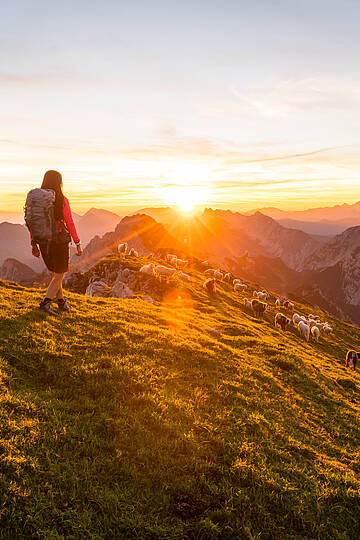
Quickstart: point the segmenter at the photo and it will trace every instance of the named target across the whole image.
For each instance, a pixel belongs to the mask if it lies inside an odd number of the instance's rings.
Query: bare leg
[[[64,273],[53,273],[52,279],[49,285],[47,290],[46,297],[53,299],[56,295],[57,297],[58,298],[62,298],[62,282],[64,277]]]

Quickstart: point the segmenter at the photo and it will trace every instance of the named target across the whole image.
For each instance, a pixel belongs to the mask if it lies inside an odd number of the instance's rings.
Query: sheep
[[[155,265],[154,263],[150,263],[150,264],[142,266],[139,271],[141,273],[143,273],[154,276],[155,272],[154,271]]]
[[[226,281],[230,283],[231,279],[231,274],[229,273],[225,273],[224,277],[224,281]]]
[[[283,303],[283,307],[290,310],[293,310],[295,306],[294,305],[293,303],[288,300],[285,300]]]
[[[247,311],[252,311],[252,303],[247,299],[249,298],[244,298],[244,302],[245,308]]]
[[[346,362],[345,367],[352,367],[355,372],[356,368],[357,360],[360,359],[360,352],[357,352],[353,350],[348,350],[346,356]]]
[[[253,291],[253,296],[254,298],[258,298],[258,292],[257,291]]]
[[[298,323],[300,322],[301,318],[299,314],[295,313],[292,318],[294,327],[297,327]]]
[[[257,298],[258,298],[263,301],[269,300],[268,299],[268,295],[267,293],[263,291],[259,291],[258,293],[257,291]]]
[[[203,284],[202,287],[210,294],[216,294],[216,279],[212,278],[208,278]]]
[[[291,321],[291,320],[281,313],[278,312],[275,316],[274,320],[275,326],[275,327],[279,326],[283,332],[284,330],[285,332],[286,326],[290,325]]]
[[[222,281],[224,276],[224,275],[221,271],[217,270],[218,271],[214,272],[214,278],[218,281]]]
[[[117,251],[119,255],[125,257],[128,248],[128,244],[126,243],[122,243],[117,246]]]
[[[323,327],[323,331],[325,334],[329,334],[333,332],[333,328],[327,323],[325,323]]]
[[[233,288],[235,292],[243,292],[246,288],[247,290],[247,285],[242,283],[235,283]]]
[[[233,279],[233,285],[235,285],[237,283],[242,283],[242,280],[238,278],[234,278],[236,279]]]
[[[183,268],[188,264],[188,260],[184,260],[177,258],[176,259],[174,263],[177,269],[178,268]]]
[[[155,275],[161,280],[162,277],[166,277],[168,281],[169,279],[169,278],[173,277],[177,270],[175,268],[171,268],[161,265],[159,265],[155,267]]]
[[[277,307],[281,307],[282,303],[280,299],[278,298],[276,298],[275,305]]]
[[[256,299],[253,299],[251,302],[252,306],[252,310],[256,316],[259,315],[259,316],[263,316],[264,313],[268,306],[268,304],[264,302],[262,302]]]
[[[308,319],[314,320],[316,318],[315,315],[311,314],[309,314],[308,317]]]
[[[133,248],[131,248],[128,255],[131,257],[131,256],[134,257],[138,257],[139,255],[137,251]]]
[[[179,271],[178,275],[179,279],[183,280],[184,281],[189,281],[191,280],[190,275],[187,274],[181,271]]]
[[[317,343],[320,335],[320,331],[317,326],[312,326],[311,329],[311,335],[313,339],[314,339]]]
[[[208,269],[204,271],[204,273],[205,275],[211,277],[209,276],[214,277],[215,272],[217,272],[217,270],[215,269]]]
[[[308,343],[310,336],[310,328],[305,322],[301,320],[298,324],[298,329],[300,333],[306,340]]]

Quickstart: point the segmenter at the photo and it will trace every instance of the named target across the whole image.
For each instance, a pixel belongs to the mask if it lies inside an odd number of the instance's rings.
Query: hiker
[[[36,257],[42,257],[47,268],[53,274],[44,299],[40,304],[40,309],[52,315],[58,315],[58,312],[68,312],[70,308],[63,294],[62,284],[65,273],[69,270],[69,245],[72,238],[75,243],[78,257],[82,255],[82,248],[73,219],[68,199],[63,194],[62,188],[63,184],[61,174],[54,170],[50,170],[45,173],[41,187],[41,189],[32,189],[27,196],[25,208],[25,221],[30,233],[32,249],[32,254]],[[51,305],[56,297],[59,311],[53,311]]]

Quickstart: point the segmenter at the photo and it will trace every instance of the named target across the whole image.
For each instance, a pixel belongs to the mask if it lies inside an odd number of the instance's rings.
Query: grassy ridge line
[[[135,300],[94,299],[70,294],[77,312],[58,319],[46,318],[34,308],[42,293],[2,282],[0,287],[1,397],[0,525],[3,537],[76,538],[240,538],[251,537],[272,538],[355,538],[359,533],[359,399],[353,391],[344,391],[332,381],[343,372],[344,351],[353,344],[352,327],[329,317],[336,333],[317,344],[306,344],[293,330],[282,336],[273,326],[274,308],[261,322],[244,313],[241,296],[237,297],[228,286],[222,285],[217,299],[209,299],[201,289],[202,275],[192,271],[194,283],[181,286],[194,301],[193,309],[180,310]],[[167,320],[183,321],[176,330],[168,327]],[[205,328],[219,329],[221,336],[214,336]],[[297,311],[308,313],[309,307],[297,305]]]

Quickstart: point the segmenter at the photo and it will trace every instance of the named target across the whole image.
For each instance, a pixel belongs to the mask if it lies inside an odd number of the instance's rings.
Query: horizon
[[[156,210],[168,209],[177,211],[179,214],[183,214],[185,217],[201,213],[208,209],[212,210],[231,211],[231,212],[243,214],[267,210],[279,210],[285,213],[301,212],[338,207],[351,206],[360,203],[360,199],[353,203],[341,202],[335,205],[313,206],[299,210],[297,209],[294,210],[272,206],[262,206],[254,208],[240,210],[237,207],[229,208],[213,206],[208,205],[195,207],[190,211],[183,211],[178,205],[167,205],[147,206],[132,208],[119,207],[118,210],[110,208],[92,206],[79,213],[74,207],[73,213],[77,214],[80,218],[92,210],[105,211],[113,213],[117,215],[121,218],[134,214],[139,213],[143,210],[147,209]],[[5,222],[17,224],[24,224],[23,213],[7,212],[0,210],[0,224]]]
[[[115,212],[125,209],[179,204],[185,208],[207,206],[245,211],[264,206],[294,210],[356,202],[360,175],[359,141],[360,103],[360,79],[357,68],[360,46],[358,39],[359,3],[346,0],[341,11],[337,0],[289,4],[284,0],[273,2],[207,2],[172,4],[159,0],[149,5],[140,0],[124,6],[112,1],[87,3],[81,0],[75,4],[68,1],[56,6],[40,1],[30,6],[23,0],[17,0],[4,6],[0,23],[2,46],[0,50],[2,94],[0,116],[3,130],[1,138],[0,211],[20,214],[27,190],[39,185],[46,169],[55,168],[63,174],[65,191],[75,211],[81,213],[94,205]]]

